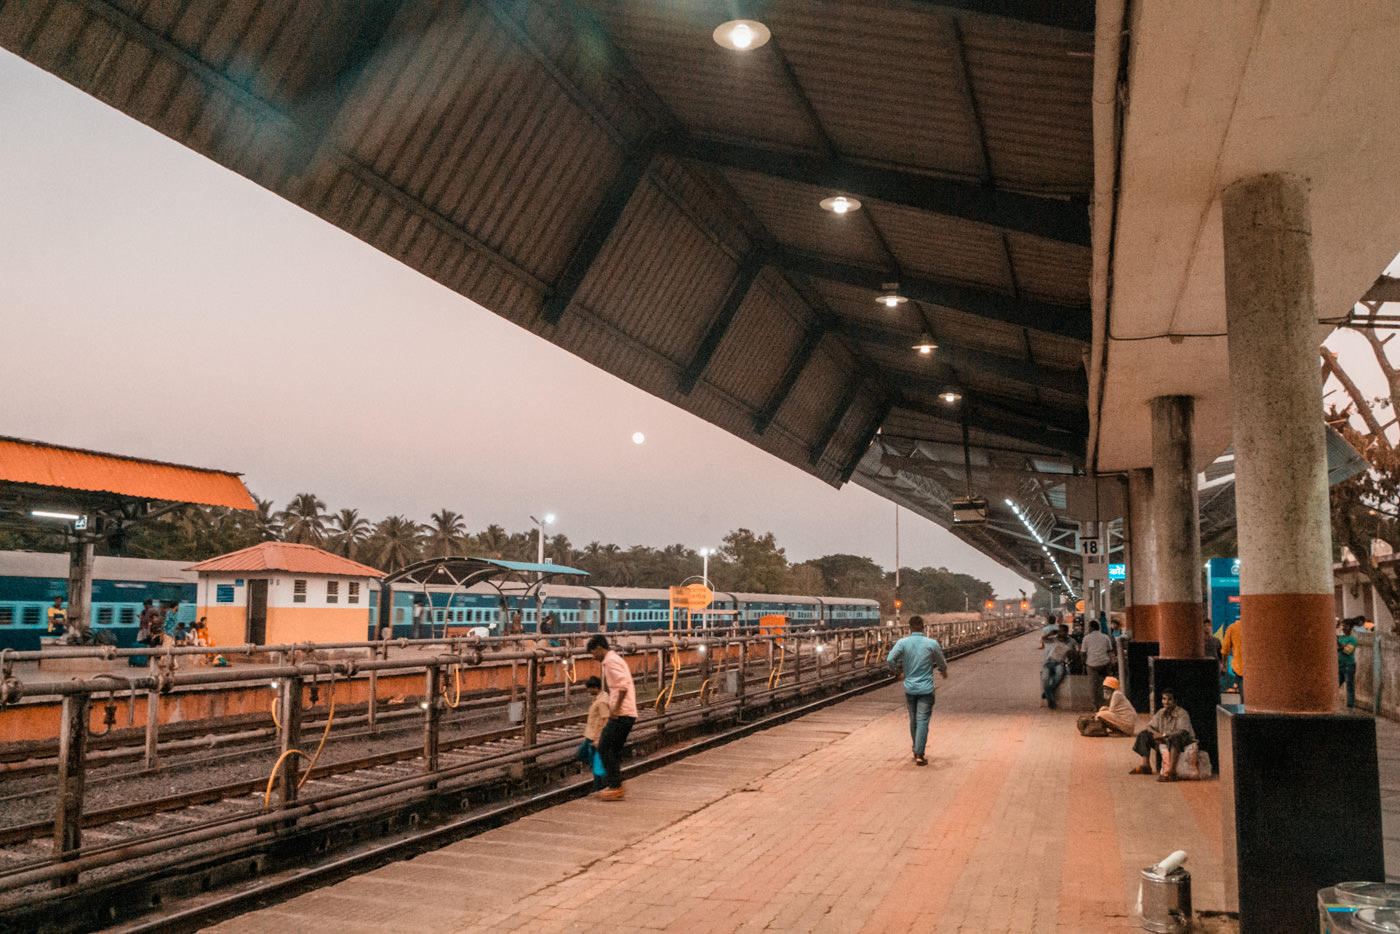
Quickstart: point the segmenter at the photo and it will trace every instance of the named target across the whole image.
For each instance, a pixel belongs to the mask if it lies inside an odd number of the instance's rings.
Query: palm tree
[[[427,532],[427,549],[430,557],[443,557],[460,554],[462,541],[466,531],[462,515],[446,508],[431,515],[431,525]]]
[[[343,508],[330,519],[332,530],[328,541],[335,553],[354,560],[371,533],[373,528],[369,522],[360,516],[357,509]]]
[[[297,495],[279,515],[284,527],[284,540],[301,544],[319,545],[325,539],[327,515],[325,511],[327,505],[312,493],[302,493]]]
[[[252,519],[252,524],[257,533],[259,541],[278,541],[282,539],[283,529],[280,514],[273,511],[273,501],[269,499],[261,499],[255,496],[256,511]]]
[[[419,538],[421,530],[419,524],[403,516],[390,516],[376,525],[367,548],[377,567],[388,572],[393,572],[417,560],[419,556]]]
[[[483,557],[502,558],[509,544],[509,537],[502,526],[495,524],[490,524],[477,537],[477,543]]]

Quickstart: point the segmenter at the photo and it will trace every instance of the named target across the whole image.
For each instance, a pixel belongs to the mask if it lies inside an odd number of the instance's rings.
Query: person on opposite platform
[[[1131,770],[1130,774],[1153,774],[1148,755],[1161,744],[1167,746],[1167,757],[1157,781],[1167,782],[1176,781],[1176,764],[1181,753],[1195,738],[1189,716],[1185,710],[1177,706],[1174,691],[1166,687],[1161,694],[1162,707],[1151,717],[1147,728],[1138,733],[1133,748],[1142,758],[1141,764]]]
[[[1357,621],[1356,618],[1347,618],[1341,622],[1341,632],[1337,638],[1339,686],[1346,685],[1347,708],[1355,707],[1355,686],[1356,664],[1355,652],[1359,643],[1353,632]]]
[[[602,731],[597,745],[606,771],[607,788],[595,793],[600,799],[612,801],[622,799],[625,795],[620,771],[622,756],[627,738],[638,714],[635,698],[635,690],[631,671],[625,660],[615,651],[611,650],[606,636],[599,634],[591,637],[586,648],[594,658],[601,662],[602,680],[609,699],[609,718]]]
[[[1233,673],[1232,683],[1238,689],[1240,704],[1244,703],[1243,681],[1244,677],[1243,654],[1243,637],[1242,620],[1237,619],[1226,628],[1221,643],[1221,648],[1223,656],[1228,656],[1227,674]]]
[[[1080,733],[1086,736],[1133,735],[1137,725],[1137,712],[1121,690],[1119,680],[1112,675],[1104,678],[1103,689],[1112,692],[1105,707],[1100,707],[1096,713],[1084,715],[1078,718],[1077,726]]]
[[[602,680],[597,676],[590,676],[584,684],[593,699],[588,711],[584,735],[584,743],[579,758],[589,766],[593,777],[593,793],[602,792],[606,787],[606,770],[597,747],[610,715],[610,706],[609,697],[602,690]]]
[[[67,615],[64,609],[62,597],[55,597],[52,604],[46,611],[47,619],[47,635],[57,637],[65,636],[67,625]]]
[[[1091,680],[1091,697],[1095,703],[1103,698],[1103,690],[1113,659],[1113,642],[1104,632],[1104,624],[1100,621],[1090,621],[1089,632],[1084,636],[1081,648],[1084,655],[1086,670]]]
[[[903,684],[908,709],[914,763],[919,766],[927,765],[925,751],[931,713],[935,702],[935,689],[933,674],[936,667],[943,678],[947,679],[947,663],[938,642],[924,634],[924,619],[920,616],[913,616],[909,622],[911,633],[896,642],[887,657],[887,665],[894,671],[904,670]]]

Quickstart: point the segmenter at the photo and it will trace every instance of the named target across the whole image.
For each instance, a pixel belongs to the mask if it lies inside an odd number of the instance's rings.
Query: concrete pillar
[[[1198,501],[1192,432],[1195,400],[1188,396],[1165,396],[1152,399],[1153,492],[1156,562],[1157,634],[1160,656],[1171,658],[1203,658],[1204,646]]]
[[[1125,611],[1125,623],[1135,641],[1157,641],[1156,611],[1156,553],[1155,528],[1153,522],[1153,479],[1151,469],[1132,469],[1128,474],[1128,546],[1127,607]]]
[[[1332,593],[1331,535],[1318,347],[1320,339],[1315,306],[1306,180],[1280,174],[1243,179],[1222,192],[1227,325],[1234,435],[1242,626],[1245,636],[1245,697],[1248,709],[1297,712],[1327,712],[1333,710],[1337,682]]]
[[[94,558],[94,543],[81,532],[81,537],[75,538],[70,542],[68,593],[66,616],[66,625],[70,631],[87,631],[92,625],[91,613],[92,573]]]

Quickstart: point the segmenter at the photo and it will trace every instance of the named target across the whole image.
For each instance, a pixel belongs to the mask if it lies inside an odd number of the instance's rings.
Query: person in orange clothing
[[[1240,697],[1240,703],[1244,702],[1243,630],[1241,620],[1236,620],[1226,628],[1221,644],[1221,651],[1228,659],[1229,669],[1233,670]]]

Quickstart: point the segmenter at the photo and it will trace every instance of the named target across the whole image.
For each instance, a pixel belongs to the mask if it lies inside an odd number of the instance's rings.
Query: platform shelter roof
[[[383,575],[382,571],[340,556],[311,545],[285,542],[265,542],[192,565],[189,569],[201,573],[280,571],[298,573],[379,579]]]
[[[542,564],[475,557],[445,556],[422,560],[385,576],[382,582],[384,586],[399,585],[465,587],[516,574],[551,576],[564,575],[587,577],[589,572],[556,564]]]
[[[83,494],[109,494],[115,497],[220,506],[242,510],[253,510],[257,506],[237,473],[99,452],[9,437],[0,437],[0,483],[24,487],[49,488]]]
[[[948,514],[933,499],[909,498],[900,468],[884,469],[877,435],[917,462],[924,444],[960,444],[965,425],[972,445],[1069,467],[1083,463],[1089,420],[1084,354],[1091,338],[1089,197],[1093,183],[1094,0],[1010,3],[993,0],[887,0],[655,3],[648,0],[577,0],[545,4],[234,0],[222,3],[34,0],[0,15],[0,45],[569,352],[838,487],[852,479],[944,525]],[[715,27],[739,16],[763,21],[770,39],[746,52],[720,46]],[[1028,574],[1039,547],[1003,537],[977,546]],[[822,209],[839,195],[848,211]]]

